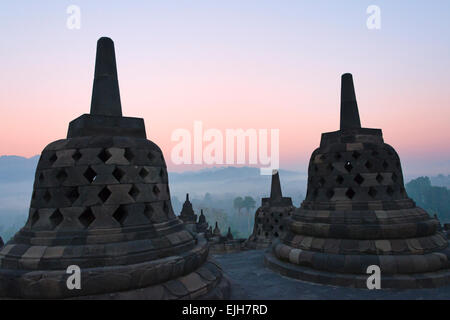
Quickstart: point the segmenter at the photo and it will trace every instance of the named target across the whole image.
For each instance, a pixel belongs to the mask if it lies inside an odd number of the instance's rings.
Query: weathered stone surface
[[[280,180],[278,170],[272,174],[272,179],[270,197],[262,199],[262,206],[257,209],[255,215],[255,220],[253,232],[243,245],[246,247],[252,249],[266,248],[271,244],[274,239],[277,239],[283,236],[287,230],[287,227],[284,223],[284,219],[290,217],[295,208],[293,207],[291,198],[282,196]]]
[[[417,207],[407,195],[403,183],[403,176],[399,157],[392,147],[384,143],[381,130],[361,128],[359,114],[351,75],[342,75],[341,126],[339,131],[322,134],[320,146],[312,154],[308,171],[308,186],[306,198],[302,204],[286,222],[288,231],[266,256],[267,266],[287,276],[314,282],[361,287],[365,286],[367,267],[371,265],[381,266],[383,287],[407,288],[422,287],[431,287],[448,283],[450,279],[450,257],[447,239],[439,230],[439,221],[430,217],[423,209]]]
[[[143,119],[122,117],[113,42],[107,38],[100,38],[98,46],[91,113],[82,116],[70,123],[67,139],[59,140],[48,145],[42,153],[37,169],[28,221],[6,246],[0,241],[0,298],[50,299],[71,298],[115,299],[169,299],[205,297],[209,296],[226,298],[229,293],[229,283],[223,278],[221,269],[207,262],[208,248],[205,239],[195,239],[173,212],[171,204],[166,164],[160,148],[146,138]],[[69,275],[66,271],[71,264],[81,268],[81,290],[69,290],[66,283]]]

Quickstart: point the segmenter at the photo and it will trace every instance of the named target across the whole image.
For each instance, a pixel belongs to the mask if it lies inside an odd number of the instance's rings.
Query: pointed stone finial
[[[201,213],[198,220],[199,223],[202,224],[206,223],[206,217],[204,216],[203,209],[201,209]]]
[[[233,238],[231,231],[231,227],[228,227],[227,238],[230,240],[234,239]]]
[[[340,130],[349,129],[361,128],[361,126],[357,103],[355,93],[352,75],[350,73],[342,74],[341,83],[341,103],[340,126]]]
[[[218,226],[218,222],[216,220],[215,227],[213,233],[215,236],[221,236],[221,234],[220,230]]]
[[[121,117],[122,115],[120,95],[118,82],[114,43],[110,38],[102,37],[97,41],[97,48],[95,70],[90,113],[94,115],[114,116]]]
[[[278,170],[274,170],[272,175],[271,190],[270,198],[273,199],[278,199],[282,198],[282,194],[280,181],[279,174]]]
[[[189,195],[187,192],[186,197],[186,202],[189,202]]]

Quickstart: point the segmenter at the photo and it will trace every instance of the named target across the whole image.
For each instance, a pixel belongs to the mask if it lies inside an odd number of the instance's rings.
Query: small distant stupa
[[[189,194],[186,194],[186,199],[183,205],[182,211],[180,213],[179,217],[184,223],[187,229],[194,234],[199,233],[204,233],[207,237],[207,232],[209,225],[206,220],[206,218],[203,213],[203,209],[201,209],[201,213],[197,221],[197,216],[194,211],[192,204],[189,199]]]
[[[213,231],[213,236],[221,237],[219,236],[221,236],[221,232],[218,225],[218,222],[216,222],[215,225],[215,227]]]
[[[197,216],[194,212],[192,205],[192,204],[189,199],[189,194],[186,194],[186,199],[183,205],[183,207],[179,217],[184,223],[196,223],[197,221]]]
[[[271,245],[273,240],[283,236],[286,231],[283,221],[284,218],[291,216],[295,208],[292,204],[292,199],[289,197],[283,197],[282,195],[280,179],[278,171],[274,171],[272,177],[270,197],[262,199],[262,205],[257,210],[255,214],[255,220],[253,232],[245,243],[246,248],[255,249],[266,248]]]
[[[203,212],[203,209],[201,209],[201,212],[198,221],[196,225],[197,232],[200,233],[206,233],[208,229],[209,225],[206,220],[206,218]]]
[[[0,298],[50,299],[73,298],[96,299],[164,299],[225,298],[229,292],[229,284],[218,267],[207,260],[208,248],[206,240],[196,240],[173,213],[170,199],[167,170],[163,155],[159,147],[147,139],[143,119],[123,117],[120,98],[113,41],[108,38],[100,38],[98,43],[90,114],[84,114],[70,123],[67,138],[49,144],[43,151],[37,166],[28,222],[0,251]],[[66,269],[72,265],[78,266],[81,271],[81,289],[70,290],[66,283],[69,276]]]
[[[231,232],[231,227],[228,227],[228,231],[226,237],[228,240],[233,240],[233,236]]]
[[[276,241],[266,257],[266,265],[284,275],[308,281],[327,284],[367,288],[368,267],[374,265],[381,268],[381,288],[409,288],[434,287],[450,284],[450,251],[446,237],[438,231],[439,222],[420,208],[408,197],[404,187],[403,176],[399,156],[391,146],[384,143],[381,129],[362,128],[351,74],[344,74],[342,78],[340,131],[322,134],[320,146],[312,154],[309,166],[307,195],[300,208],[295,211],[288,224],[288,232],[280,241]]]

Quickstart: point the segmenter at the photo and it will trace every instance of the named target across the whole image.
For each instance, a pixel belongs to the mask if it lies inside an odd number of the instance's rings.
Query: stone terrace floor
[[[224,254],[216,254],[212,255],[213,259],[221,266],[232,282],[232,294],[231,299],[241,300],[262,299],[273,299],[290,300],[297,299],[304,300],[319,299],[323,300],[342,299],[365,299],[369,300],[378,299],[406,299],[410,300],[439,299],[450,299],[450,287],[445,287],[433,289],[397,290],[390,289],[374,290],[348,288],[320,285],[292,279],[282,276],[272,271],[264,266],[264,256],[265,250],[251,250],[236,253]]]

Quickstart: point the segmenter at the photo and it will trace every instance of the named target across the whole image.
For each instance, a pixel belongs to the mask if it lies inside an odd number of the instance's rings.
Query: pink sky
[[[414,27],[400,23],[406,17],[401,7],[382,1],[383,29],[376,31],[365,29],[365,5],[352,6],[346,17],[329,15],[313,5],[276,8],[275,16],[269,14],[272,4],[264,3],[258,12],[248,4],[236,15],[232,7],[238,4],[231,0],[229,8],[211,7],[188,11],[170,10],[161,5],[140,18],[138,10],[127,9],[122,13],[115,4],[102,15],[90,3],[81,4],[84,20],[80,31],[70,31],[65,28],[65,5],[24,8],[11,5],[9,19],[0,19],[2,30],[14,30],[4,36],[1,53],[2,65],[0,100],[0,155],[20,155],[29,157],[38,154],[49,142],[65,137],[69,121],[89,111],[94,65],[96,40],[100,35],[110,36],[115,42],[123,111],[124,115],[145,118],[148,137],[163,149],[170,170],[186,170],[199,168],[194,166],[175,167],[170,160],[170,152],[175,143],[170,141],[171,133],[178,128],[192,129],[194,120],[201,120],[206,128],[216,128],[223,131],[228,128],[280,129],[281,167],[306,172],[310,153],[318,146],[321,132],[338,130],[340,75],[345,72],[353,73],[363,127],[383,128],[385,141],[398,150],[407,174],[421,174],[450,173],[449,123],[450,115],[450,49],[441,24],[449,20],[438,6],[416,19]],[[433,23],[431,15],[438,13],[444,16]],[[103,17],[103,26],[92,23]],[[420,15],[419,5],[412,14]],[[117,16],[124,16],[117,27]],[[36,10],[45,12],[45,20]]]

